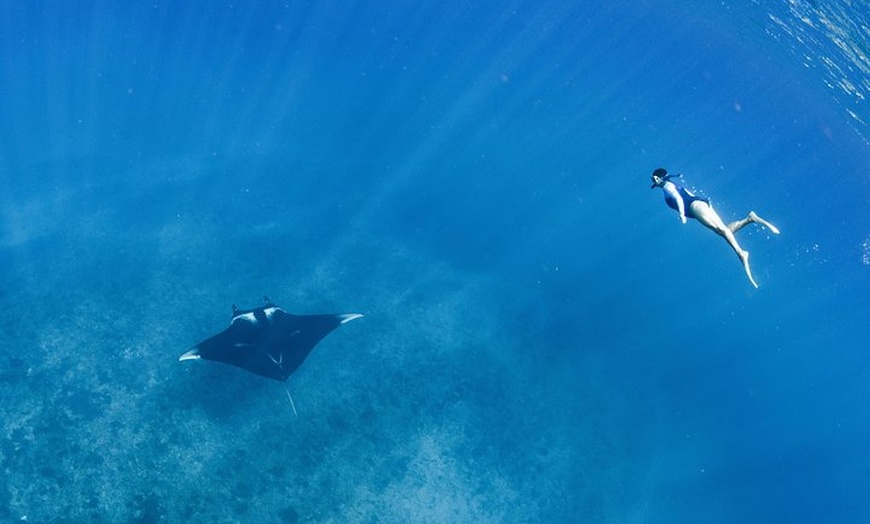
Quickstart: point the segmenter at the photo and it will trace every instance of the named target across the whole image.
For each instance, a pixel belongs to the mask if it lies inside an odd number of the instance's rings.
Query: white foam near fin
[[[364,317],[363,316],[362,314],[342,314],[344,315],[339,315],[340,323],[343,324],[358,318]]]

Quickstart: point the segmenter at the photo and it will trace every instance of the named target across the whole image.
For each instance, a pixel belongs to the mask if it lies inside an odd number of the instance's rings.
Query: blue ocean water
[[[736,2],[644,0],[623,5],[556,1],[490,3],[372,2],[8,2],[0,6],[0,300],[0,520],[35,522],[562,522],[725,523],[864,522],[870,512],[870,359],[867,355],[870,283],[869,5],[855,1]],[[222,364],[175,361],[191,345],[227,326],[231,304],[256,307],[264,294],[293,313],[358,312],[367,315],[328,336],[287,383],[300,415],[294,416],[280,384]],[[727,222],[754,210],[781,228],[781,236],[751,225],[738,234],[761,288],[753,290],[727,244],[692,220],[684,226],[649,185],[650,172],[659,165],[683,174],[682,182],[709,197]]]

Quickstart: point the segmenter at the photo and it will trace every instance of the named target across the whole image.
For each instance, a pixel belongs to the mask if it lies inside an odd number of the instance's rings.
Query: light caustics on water
[[[870,14],[863,0],[816,1],[812,0],[789,0],[787,7],[766,13],[772,25],[766,31],[778,40],[783,35],[790,37],[793,42],[790,50],[801,55],[805,66],[821,70],[826,83],[835,93],[835,97],[852,119],[854,128],[866,140],[870,140],[870,117],[866,105],[870,94]],[[759,8],[765,8],[765,3],[755,0]]]

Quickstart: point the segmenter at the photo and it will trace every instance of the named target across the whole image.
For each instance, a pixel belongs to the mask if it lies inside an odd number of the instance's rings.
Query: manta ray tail
[[[289,391],[289,389],[285,381],[284,385],[285,391],[287,395],[287,397],[289,401],[294,414],[294,416],[298,417],[298,413],[295,407],[295,404]]]

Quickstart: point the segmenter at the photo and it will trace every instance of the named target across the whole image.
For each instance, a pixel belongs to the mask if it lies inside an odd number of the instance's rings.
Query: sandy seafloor
[[[132,6],[49,2],[0,7],[0,178],[0,521],[137,523],[468,522],[725,523],[861,522],[870,510],[870,363],[866,351],[870,266],[870,167],[866,105],[866,12],[837,3],[793,2],[779,8],[717,2],[641,2],[629,9],[547,2],[502,6],[384,2],[352,4],[263,2],[244,6],[173,2]],[[286,384],[299,414],[295,417],[282,384],[213,362],[176,362],[181,352],[228,325],[232,305],[258,307],[264,294],[292,313],[356,312],[366,315],[327,336]],[[685,184],[704,190],[728,221],[754,209],[784,230],[780,237],[756,227],[739,233],[761,287],[752,290],[726,244],[693,222],[683,227],[647,178],[660,165],[685,174]]]
[[[523,368],[537,359],[524,352],[543,350],[502,328],[506,314],[522,325],[521,313],[480,296],[494,284],[483,276],[464,274],[387,239],[350,232],[337,242],[308,242],[308,233],[273,222],[232,226],[180,208],[175,202],[152,203],[166,188],[154,187],[127,202],[106,194],[113,203],[95,212],[79,209],[80,223],[26,243],[27,266],[5,284],[5,295],[28,298],[5,312],[3,389],[4,395],[3,484],[3,517],[11,520],[119,522],[489,521],[536,520],[547,514],[561,520],[576,501],[570,491],[587,483],[603,490],[628,488],[604,458],[621,445],[605,408],[607,395],[588,383],[571,392],[581,397],[555,412],[549,404],[566,400]],[[300,415],[295,417],[280,384],[220,364],[175,362],[181,350],[227,325],[230,305],[238,295],[259,306],[259,290],[268,290],[279,304],[304,304],[306,311],[362,311],[367,316],[344,327],[325,340],[288,384]],[[126,228],[125,211],[145,205],[158,210],[140,227]],[[616,510],[592,492],[584,503],[598,516]],[[76,206],[91,195],[57,195],[56,206]],[[577,440],[600,446],[600,453],[577,455]],[[564,416],[588,420],[566,432]],[[49,272],[39,266],[63,259]],[[307,249],[284,251],[287,245],[305,245]]]

